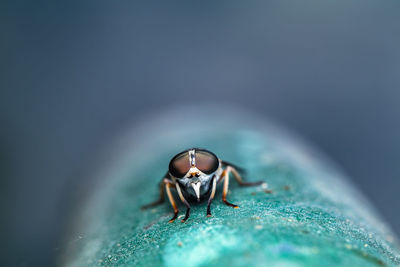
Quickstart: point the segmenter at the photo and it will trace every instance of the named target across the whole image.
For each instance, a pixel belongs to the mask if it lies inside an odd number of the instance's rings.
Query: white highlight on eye
[[[195,150],[193,149],[194,150],[190,150],[188,151],[189,157],[189,161],[191,165],[191,166],[195,166]]]

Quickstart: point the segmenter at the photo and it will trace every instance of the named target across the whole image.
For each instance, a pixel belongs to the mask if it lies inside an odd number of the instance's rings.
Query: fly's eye
[[[189,170],[191,166],[190,167],[189,157],[187,152],[182,152],[184,153],[179,154],[172,159],[169,165],[169,170],[170,174],[177,178],[181,178],[184,177]]]
[[[217,157],[215,155],[208,151],[200,150],[196,150],[196,158],[195,156],[196,167],[201,171],[206,174],[210,174],[214,172],[218,169],[219,165],[219,161]]]

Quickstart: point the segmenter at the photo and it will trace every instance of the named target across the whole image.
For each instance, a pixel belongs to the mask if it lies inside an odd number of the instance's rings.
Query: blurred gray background
[[[80,3],[45,3],[22,1],[0,3],[0,29],[1,35],[0,76],[0,171],[2,262],[14,266],[45,266],[53,264],[67,220],[74,195],[86,181],[92,159],[114,137],[128,125],[141,122],[142,115],[189,103],[220,102],[238,106],[277,119],[312,141],[341,165],[359,187],[372,201],[399,235],[400,231],[399,197],[400,175],[400,48],[400,1],[370,1],[337,0],[333,1],[236,1],[188,2],[176,3],[164,1],[160,3],[112,1],[108,3],[84,1]]]

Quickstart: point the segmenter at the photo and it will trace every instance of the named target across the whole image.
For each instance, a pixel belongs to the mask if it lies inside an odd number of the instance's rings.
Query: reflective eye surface
[[[191,166],[190,165],[189,156],[187,151],[186,151],[179,154],[172,159],[169,165],[169,173],[175,177],[180,178],[184,177],[189,170]]]
[[[214,172],[218,169],[219,165],[219,161],[217,157],[212,153],[208,151],[204,150],[196,150],[195,153],[196,157],[195,155],[196,166],[199,170],[206,174],[210,174]]]
[[[219,161],[217,157],[212,152],[202,149],[194,149],[195,153],[195,166],[202,172],[206,174],[211,174],[217,170],[219,166]],[[177,154],[170,162],[169,167],[169,173],[177,178],[183,178],[191,168],[191,165],[189,157],[189,150]]]

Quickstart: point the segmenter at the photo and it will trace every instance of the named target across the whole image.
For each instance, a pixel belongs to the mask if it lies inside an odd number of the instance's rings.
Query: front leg
[[[179,183],[176,183],[176,188],[179,196],[181,200],[185,205],[187,208],[186,213],[184,219],[181,220],[182,224],[183,223],[189,218],[190,214],[190,205],[184,197],[182,193],[180,188]]]
[[[211,209],[210,207],[212,202],[215,195],[216,189],[216,179],[215,174],[212,179],[213,179],[212,182],[212,188],[210,196],[208,201],[207,210],[207,217],[211,217],[212,216],[211,213]]]
[[[228,166],[223,172],[221,176],[224,181],[223,190],[222,199],[225,204],[234,208],[238,208],[240,207],[236,205],[231,203],[226,200],[226,196],[228,192],[229,182],[229,175],[232,169],[232,167]]]
[[[178,215],[179,211],[176,204],[172,194],[170,190],[171,187],[175,187],[175,184],[174,184],[170,181],[168,179],[164,179],[165,189],[166,189],[167,195],[171,204],[174,210],[174,216],[169,220],[169,224],[170,223],[174,222]]]

